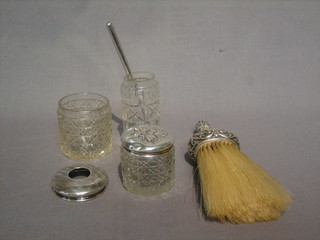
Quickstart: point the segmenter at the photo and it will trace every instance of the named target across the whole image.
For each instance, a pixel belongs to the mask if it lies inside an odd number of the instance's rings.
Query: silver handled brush
[[[222,222],[227,221],[233,223],[249,223],[274,220],[280,217],[291,201],[291,198],[287,191],[272,177],[244,154],[240,150],[238,138],[233,134],[224,130],[212,129],[208,123],[204,121],[198,121],[193,137],[189,140],[188,151],[191,156],[197,163],[199,174],[202,199],[207,217],[217,219]]]

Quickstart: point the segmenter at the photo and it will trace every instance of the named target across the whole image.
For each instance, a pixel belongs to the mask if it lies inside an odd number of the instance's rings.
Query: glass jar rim
[[[99,110],[107,106],[109,106],[109,99],[106,97],[100,94],[91,92],[81,92],[77,93],[72,93],[65,96],[61,98],[58,102],[58,107],[66,111],[77,112],[91,112]],[[71,98],[78,95],[81,96],[95,96],[94,100],[95,99],[97,99],[102,100],[103,104],[103,105],[100,106],[90,110],[81,110],[66,108],[63,104],[63,103],[66,99]],[[87,98],[76,98],[78,99],[73,99],[76,100],[89,99]]]
[[[142,82],[145,81],[152,80],[156,77],[155,76],[153,73],[147,72],[140,71],[136,72],[132,72],[131,74],[133,79],[130,78],[129,75],[125,75],[124,79],[128,81]]]

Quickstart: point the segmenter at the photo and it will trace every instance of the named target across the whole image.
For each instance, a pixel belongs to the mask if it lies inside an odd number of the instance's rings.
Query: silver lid
[[[73,201],[80,202],[90,200],[97,197],[102,194],[106,187],[108,182],[107,176],[103,170],[97,167],[91,165],[85,164],[78,164],[76,165],[70,166],[62,169],[56,173],[51,182],[51,186],[56,195],[65,200],[69,201]]]
[[[240,149],[240,146],[238,138],[232,133],[229,132],[225,130],[217,129],[212,129],[208,123],[209,122],[203,121],[202,120],[197,122],[194,133],[193,137],[189,140],[188,147],[188,151],[191,157],[195,159],[197,151],[202,144],[208,142],[216,141],[221,140],[227,140],[231,142]]]
[[[158,125],[138,125],[140,126],[135,126],[128,129],[122,134],[121,139],[123,147],[129,151],[134,152],[140,154],[148,154],[146,153],[155,154],[170,150],[173,145],[174,141],[173,135],[169,133]]]

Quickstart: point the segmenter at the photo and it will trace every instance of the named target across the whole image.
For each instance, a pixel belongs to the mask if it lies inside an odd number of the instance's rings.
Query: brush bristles
[[[249,223],[274,220],[280,217],[291,201],[291,197],[288,193],[277,181],[240,151],[232,142],[224,140],[206,143],[200,146],[196,154],[199,172],[201,190],[205,211],[208,217],[216,219],[222,222],[228,221],[232,223]]]

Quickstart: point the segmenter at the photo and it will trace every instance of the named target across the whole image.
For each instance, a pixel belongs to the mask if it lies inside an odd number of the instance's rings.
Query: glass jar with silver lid
[[[121,136],[122,145],[121,150],[121,171],[123,184],[126,189],[131,192],[138,195],[156,195],[169,190],[173,187],[175,174],[174,169],[175,160],[174,155],[174,137],[164,129],[157,125],[139,125],[127,129]]]

